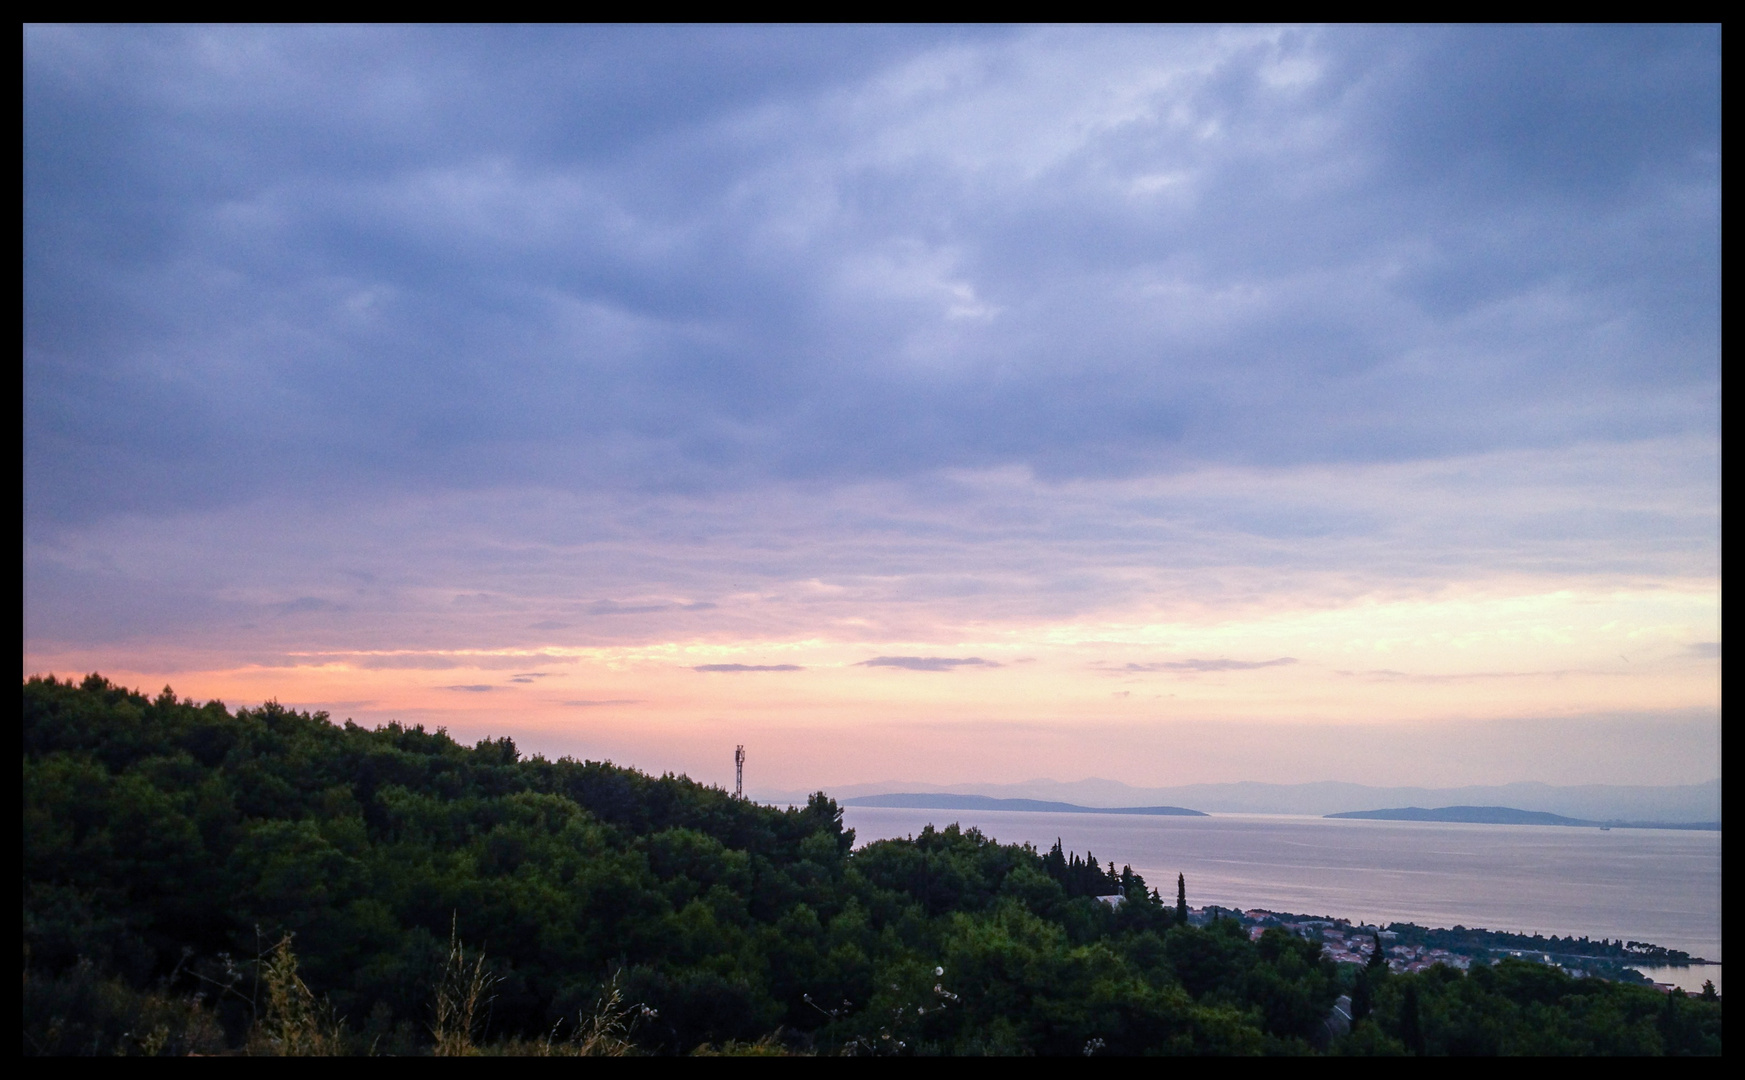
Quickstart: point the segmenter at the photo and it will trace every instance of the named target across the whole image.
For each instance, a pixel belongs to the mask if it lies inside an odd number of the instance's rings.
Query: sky
[[[1695,783],[1720,776],[1720,33],[1718,28],[31,27],[24,29],[24,675],[101,673],[127,685],[251,707],[269,699],[370,725],[395,720],[730,785],[733,746],[746,744],[750,791],[913,779],[936,784],[1106,777],[1124,782]]]

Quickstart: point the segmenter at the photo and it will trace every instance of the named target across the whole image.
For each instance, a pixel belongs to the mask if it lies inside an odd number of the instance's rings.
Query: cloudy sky
[[[1682,783],[1719,776],[1719,29],[31,28],[24,33],[24,674],[100,671],[127,684],[250,705],[269,698],[370,723],[396,719],[722,782],[745,742],[755,790],[907,779],[941,783],[1105,776],[1136,784],[1227,781]]]

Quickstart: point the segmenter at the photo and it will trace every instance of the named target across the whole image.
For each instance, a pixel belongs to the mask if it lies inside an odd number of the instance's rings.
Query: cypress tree
[[[1663,1046],[1663,1053],[1667,1056],[1682,1056],[1689,1052],[1685,1046],[1686,1038],[1686,1024],[1682,1022],[1681,1007],[1687,996],[1681,988],[1676,988],[1665,995],[1664,1010],[1660,1019],[1660,1024]]]
[[[1373,950],[1366,966],[1366,974],[1380,972],[1385,973],[1387,969],[1387,962],[1379,936],[1379,930],[1373,939]]]
[[[1057,838],[1056,842],[1046,857],[1045,864],[1048,873],[1058,881],[1065,881],[1068,869],[1068,861],[1064,852],[1061,840]]]
[[[1419,998],[1416,980],[1407,983],[1403,996],[1399,1031],[1401,1039],[1411,1054],[1423,1057],[1427,1051],[1426,1043],[1422,1029]]]
[[[1373,941],[1373,951],[1363,971],[1358,974],[1352,997],[1352,1017],[1354,1021],[1365,1018],[1372,1010],[1375,990],[1388,972],[1387,963],[1378,932]]]
[[[1364,1019],[1368,1016],[1372,1008],[1371,982],[1368,969],[1358,974],[1351,996],[1351,1017],[1354,1022]]]
[[[1185,925],[1188,920],[1188,909],[1185,891],[1185,874],[1178,873],[1178,893],[1176,903],[1176,916],[1179,923]]]

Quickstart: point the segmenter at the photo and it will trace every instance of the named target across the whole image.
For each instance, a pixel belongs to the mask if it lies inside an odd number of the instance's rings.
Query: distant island
[[[1327,814],[1325,818],[1461,823],[1572,826],[1586,827],[1664,829],[1720,831],[1720,822],[1671,823],[1584,820],[1551,813],[1496,806],[1450,806],[1433,809],[1410,807]]]
[[[1173,806],[1098,808],[1066,803],[1027,799],[1005,799],[971,795],[913,793],[900,793],[845,799],[840,805],[865,807],[955,810],[981,810],[1163,816],[1210,816],[1197,810]]]

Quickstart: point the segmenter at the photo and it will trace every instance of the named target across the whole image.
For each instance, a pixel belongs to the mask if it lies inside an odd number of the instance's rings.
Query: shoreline
[[[1675,830],[1599,830],[1473,823],[1354,820],[1307,815],[1215,811],[1205,818],[1151,817],[884,808],[847,806],[844,823],[857,831],[856,845],[958,823],[1004,842],[1032,842],[1044,849],[1061,836],[1068,848],[1130,865],[1151,883],[1174,885],[1177,873],[1185,871],[1190,899],[1226,908],[1335,912],[1354,916],[1352,923],[1411,923],[1421,928],[1500,927],[1508,948],[1576,956],[1603,950],[1610,956],[1570,964],[1674,962],[1658,950],[1626,957],[1600,941],[1644,940],[1713,964],[1723,963],[1718,910],[1708,911],[1717,887],[1719,832]],[[1680,886],[1681,901],[1671,904],[1646,899],[1649,884]],[[1654,866],[1648,878],[1639,870],[1618,881],[1612,865],[1621,852],[1635,857],[1630,866]]]

